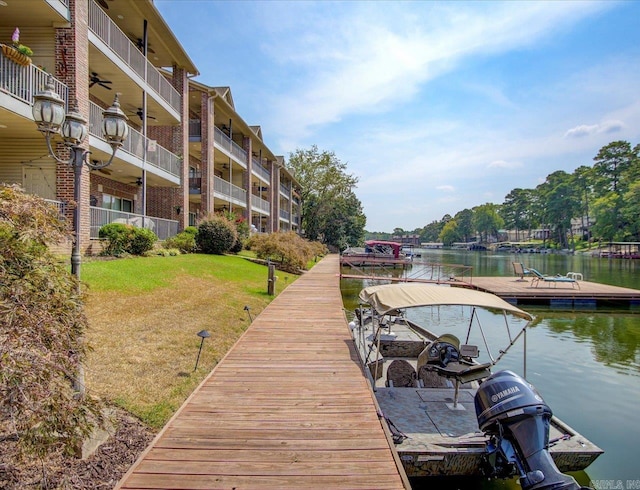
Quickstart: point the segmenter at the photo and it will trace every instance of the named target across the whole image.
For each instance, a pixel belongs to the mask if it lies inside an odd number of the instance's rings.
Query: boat
[[[412,254],[408,254],[403,251],[403,245],[397,242],[378,240],[369,240],[365,242],[365,247],[349,247],[342,252],[341,257],[341,265],[356,267],[363,266],[405,266],[411,264],[412,258]]]
[[[396,283],[366,287],[359,294],[360,303],[350,324],[353,338],[365,374],[370,382],[383,419],[393,440],[395,449],[408,477],[449,476],[519,477],[522,489],[580,489],[574,479],[562,472],[583,470],[597,458],[603,451],[554,415],[534,387],[526,381],[526,330],[534,319],[532,315],[492,294],[466,288],[414,283]],[[523,344],[523,377],[510,370],[495,371],[495,367],[516,344]],[[429,326],[419,325],[418,318],[429,320]]]

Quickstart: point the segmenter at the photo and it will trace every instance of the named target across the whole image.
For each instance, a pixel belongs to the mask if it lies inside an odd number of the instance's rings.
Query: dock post
[[[268,268],[268,280],[267,291],[269,295],[273,296],[275,293],[275,283],[276,279],[275,272],[275,265],[269,263]]]

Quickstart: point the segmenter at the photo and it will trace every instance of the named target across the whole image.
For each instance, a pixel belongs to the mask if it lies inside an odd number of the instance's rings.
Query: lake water
[[[640,309],[562,311],[557,308],[521,307],[536,316],[536,322],[527,333],[527,379],[535,386],[556,415],[605,451],[586,471],[572,474],[580,484],[599,488],[640,489]],[[588,281],[640,289],[640,260],[603,259],[584,256],[541,254],[504,254],[485,252],[418,250],[422,257],[414,259],[414,265],[405,273],[411,276],[419,275],[427,262],[473,266],[473,276],[513,276],[512,261],[519,261],[548,275],[563,274],[569,271],[581,272]],[[513,482],[468,480],[445,483],[425,480],[413,483],[414,488],[452,488],[513,489],[520,487]],[[343,279],[341,283],[346,310],[351,311],[357,306],[357,293],[370,283],[361,280]],[[498,366],[522,374],[522,351],[507,354]],[[395,275],[403,274],[397,269]]]

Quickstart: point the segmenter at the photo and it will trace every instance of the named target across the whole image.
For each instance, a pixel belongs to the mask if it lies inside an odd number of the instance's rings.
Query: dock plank
[[[373,396],[360,367],[343,311],[339,285],[339,257],[329,255],[279,295],[254,321],[240,339],[179,410],[117,485],[116,489],[175,489],[252,488],[269,489],[308,488],[357,489],[361,488],[396,489],[410,488],[405,474],[391,448],[389,437],[378,417]]]

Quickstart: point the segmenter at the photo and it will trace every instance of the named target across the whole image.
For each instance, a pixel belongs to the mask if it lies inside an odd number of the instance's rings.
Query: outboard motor
[[[562,474],[557,468],[548,451],[549,437],[549,428],[552,411],[533,386],[512,371],[500,371],[487,378],[480,386],[475,396],[475,407],[479,428],[491,438],[488,444],[487,467],[488,475],[505,478],[518,475],[523,490],[577,490],[581,488],[572,477]]]

